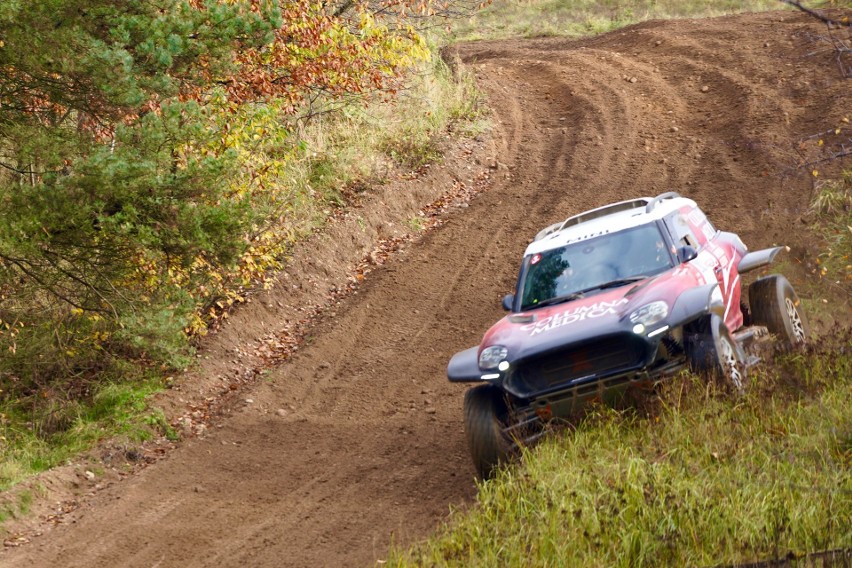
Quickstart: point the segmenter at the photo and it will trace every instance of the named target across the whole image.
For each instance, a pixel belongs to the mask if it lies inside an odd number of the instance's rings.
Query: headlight
[[[666,303],[662,301],[657,301],[648,304],[632,312],[629,317],[632,324],[641,324],[646,327],[653,325],[665,319],[668,314],[668,307]]]
[[[506,347],[496,345],[485,348],[481,353],[479,359],[479,367],[484,370],[488,370],[497,368],[501,362],[505,360],[508,354],[508,351]]]

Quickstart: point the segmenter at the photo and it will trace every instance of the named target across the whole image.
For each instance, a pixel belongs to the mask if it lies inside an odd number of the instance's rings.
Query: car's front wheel
[[[749,303],[753,324],[765,326],[768,330],[782,341],[782,346],[788,349],[804,343],[808,334],[807,322],[801,307],[801,303],[792,286],[784,276],[778,275],[772,275],[756,281],[749,286]]]
[[[714,314],[702,322],[692,333],[688,353],[689,363],[693,371],[709,375],[720,380],[727,386],[738,392],[744,390],[745,376],[745,357],[742,349],[736,342],[723,320],[718,315]]]
[[[512,453],[513,443],[504,432],[508,424],[509,410],[501,390],[490,385],[480,385],[466,392],[464,400],[465,430],[470,452],[478,475],[484,480],[492,477],[498,465],[508,460]]]

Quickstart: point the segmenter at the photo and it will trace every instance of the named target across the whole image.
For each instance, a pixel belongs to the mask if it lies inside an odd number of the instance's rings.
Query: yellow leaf
[[[818,170],[814,169],[812,172],[812,174],[814,177],[818,177],[819,173]]]
[[[823,146],[824,144],[824,142],[821,138],[818,142],[818,146]]]

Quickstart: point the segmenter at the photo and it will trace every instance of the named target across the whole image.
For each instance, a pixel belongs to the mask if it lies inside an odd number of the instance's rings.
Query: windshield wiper
[[[591,288],[591,290],[598,289],[605,289],[617,287],[647,279],[649,276],[633,276],[630,277],[614,280]],[[590,291],[589,289],[584,291]]]
[[[578,299],[582,297],[587,290],[584,290],[576,292],[567,295],[554,297],[526,307],[525,309],[530,309],[542,307],[561,303]]]

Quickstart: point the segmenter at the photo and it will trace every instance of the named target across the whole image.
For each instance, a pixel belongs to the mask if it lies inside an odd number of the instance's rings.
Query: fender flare
[[[706,315],[714,313],[723,318],[724,313],[724,305],[718,297],[719,283],[712,283],[700,287],[688,289],[679,295],[671,310],[669,321],[672,328],[679,327]]]
[[[450,360],[447,369],[447,375],[450,382],[477,382],[481,380],[481,373],[478,363],[478,354],[479,346],[475,346],[455,354]]]

